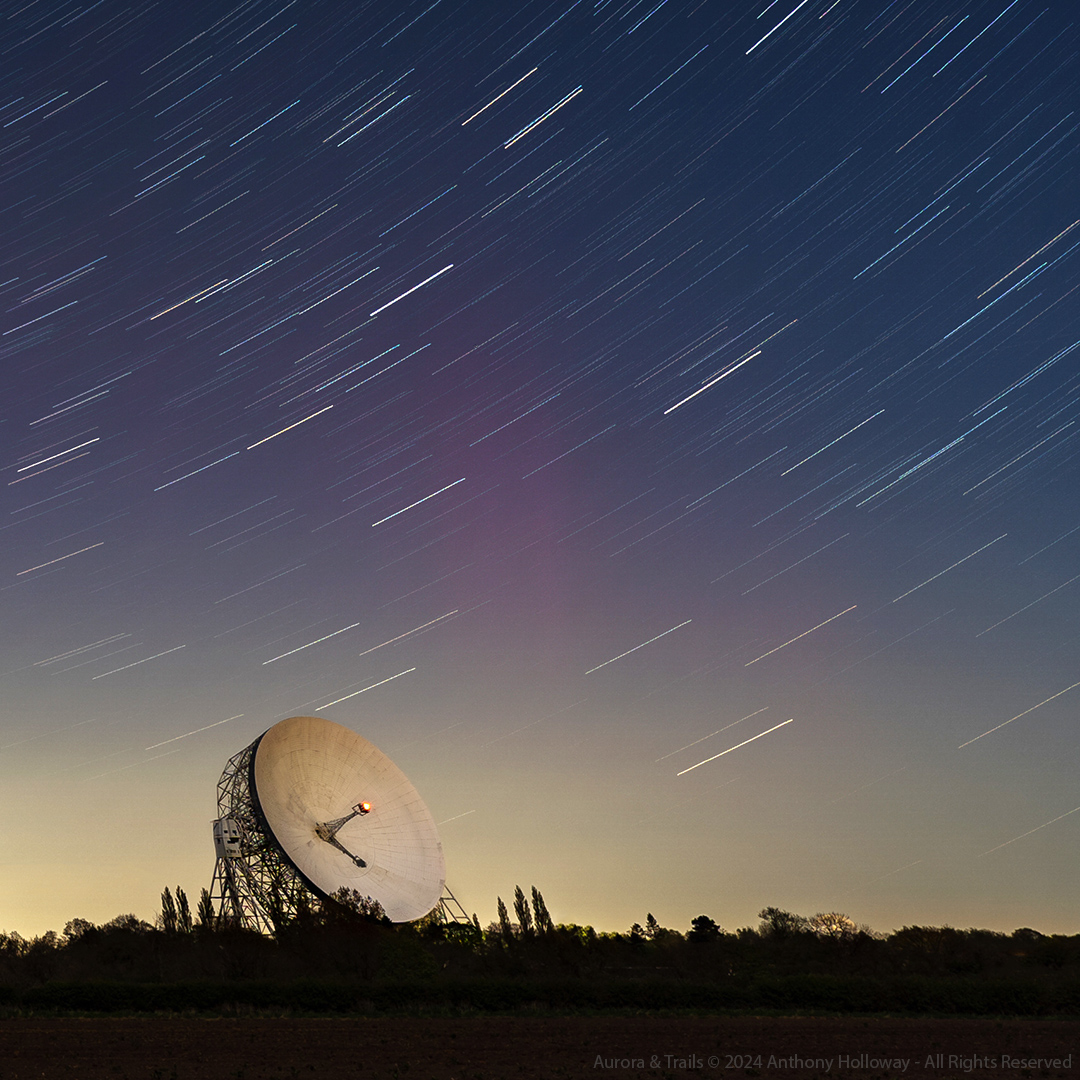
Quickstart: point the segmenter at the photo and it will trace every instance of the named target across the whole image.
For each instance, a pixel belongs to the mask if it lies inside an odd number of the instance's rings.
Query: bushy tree
[[[120,914],[99,928],[103,931],[114,933],[144,934],[152,932],[154,928],[151,924],[133,914]]]
[[[815,914],[808,922],[808,929],[818,937],[836,940],[850,940],[856,937],[859,931],[855,922],[846,915],[838,912],[829,912]]]
[[[315,914],[311,895],[307,889],[301,889],[295,897],[295,922],[305,924],[310,922],[315,918]]]
[[[188,900],[185,891],[177,885],[176,892],[177,924],[177,929],[180,933],[189,934],[193,931],[193,923],[192,916]]]
[[[497,897],[497,907],[499,926],[499,932],[503,940],[509,942],[513,937],[513,929],[510,921],[508,912],[505,904],[501,897]]]
[[[480,948],[484,942],[484,934],[477,920],[472,922],[449,921],[442,924],[442,932],[441,939],[464,948],[470,951]]]
[[[515,886],[514,903],[514,909],[521,936],[526,938],[533,937],[533,921],[528,902],[520,886]]]
[[[365,896],[357,890],[343,886],[330,895],[322,904],[324,919],[329,918],[351,917],[370,922],[386,924],[391,923],[381,904],[370,896]]]
[[[692,920],[690,930],[687,935],[687,940],[693,943],[701,944],[717,940],[720,936],[722,931],[713,919],[705,915],[700,915]]]
[[[532,888],[532,902],[536,928],[538,933],[545,934],[551,933],[554,929],[552,920],[542,896],[534,884]]]
[[[202,930],[207,931],[215,929],[216,920],[210,895],[207,889],[202,888],[196,912],[196,926]]]
[[[761,921],[758,932],[761,936],[779,939],[789,938],[808,929],[808,921],[805,917],[774,907],[767,907],[758,914]]]
[[[968,974],[981,970],[984,964],[982,950],[970,934],[947,925],[940,927],[906,926],[888,938],[891,953],[899,962],[901,970],[921,974]]]
[[[63,933],[63,940],[65,945],[86,937],[97,929],[91,921],[80,918],[76,918],[69,921],[65,926]]]
[[[29,948],[29,942],[16,932],[7,933],[0,932],[0,957],[7,958],[14,958],[24,956]]]
[[[28,943],[22,954],[27,969],[32,978],[38,981],[45,981],[54,976],[57,968],[57,960],[61,941],[55,931],[49,930],[43,934],[35,937]]]
[[[177,930],[177,910],[172,894],[167,886],[161,895],[161,913],[159,919],[160,928],[167,934],[175,934]]]

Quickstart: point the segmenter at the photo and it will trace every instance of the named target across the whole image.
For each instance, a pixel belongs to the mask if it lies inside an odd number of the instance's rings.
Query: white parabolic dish
[[[263,734],[256,749],[252,772],[254,794],[265,823],[285,855],[319,894],[328,895],[345,886],[378,901],[392,922],[407,922],[423,917],[437,905],[445,885],[445,861],[435,821],[414,787],[397,766],[373,744],[348,728],[321,718],[300,716],[283,720]],[[361,801],[372,805],[369,813],[349,819],[334,833],[335,844],[318,837],[316,827],[348,818]]]

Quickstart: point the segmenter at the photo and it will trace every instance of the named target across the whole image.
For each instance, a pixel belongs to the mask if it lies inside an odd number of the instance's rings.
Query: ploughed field
[[[850,1077],[866,1080],[914,1076],[929,1079],[1059,1077],[1080,1080],[1080,1021],[964,1019],[713,1017],[601,1017],[527,1018],[502,1016],[473,1018],[235,1019],[154,1018],[0,1019],[0,1080],[324,1080],[505,1080],[583,1077],[761,1077],[775,1080]]]

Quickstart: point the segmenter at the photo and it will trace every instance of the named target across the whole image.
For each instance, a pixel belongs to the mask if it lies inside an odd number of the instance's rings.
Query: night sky
[[[0,81],[3,508],[0,512],[0,927],[28,934],[129,911],[151,919],[166,884],[195,895],[211,880],[216,782],[228,758],[282,717],[323,715],[368,737],[408,774],[440,823],[451,890],[485,923],[517,884],[539,886],[555,919],[622,931],[649,913],[679,930],[703,912],[733,930],[770,904],[807,914],[836,909],[881,931],[917,923],[1076,933],[1079,663],[1080,254],[1078,41],[1072,5],[1031,0],[869,0],[488,2],[183,4],[37,0],[7,8]]]

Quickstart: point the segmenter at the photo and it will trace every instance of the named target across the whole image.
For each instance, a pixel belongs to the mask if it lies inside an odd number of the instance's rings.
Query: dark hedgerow
[[[343,895],[316,905],[272,937],[234,926],[215,925],[202,898],[193,918],[183,889],[165,890],[156,926],[127,914],[99,926],[83,918],[29,941],[14,933],[0,934],[0,1011],[6,1014],[234,1013],[256,1011],[314,1016],[379,1013],[664,1012],[876,1013],[971,1016],[1080,1016],[1080,936],[1044,935],[1027,927],[1008,934],[940,927],[908,926],[887,936],[873,932],[836,911],[805,917],[773,907],[762,910],[760,926],[729,932],[707,914],[695,917],[687,933],[663,927],[651,913],[624,933],[602,933],[589,926],[555,924],[539,891],[513,890],[514,923],[504,902],[498,920],[484,929],[477,920],[450,924],[434,916],[396,927],[362,897]]]
[[[704,984],[657,979],[621,979],[593,982],[574,980],[481,979],[367,983],[308,980],[289,982],[256,981],[141,984],[133,983],[53,983],[20,991],[8,987],[0,997],[2,1008],[28,1014],[66,1014],[215,1013],[245,1011],[314,1015],[395,1014],[423,1012],[452,1013],[589,1012],[734,1012],[862,1014],[873,1013],[974,1016],[1034,1016],[1077,1015],[1080,987],[1074,984],[1061,994],[1054,987],[917,977],[884,981],[811,976],[762,979],[746,984]]]

